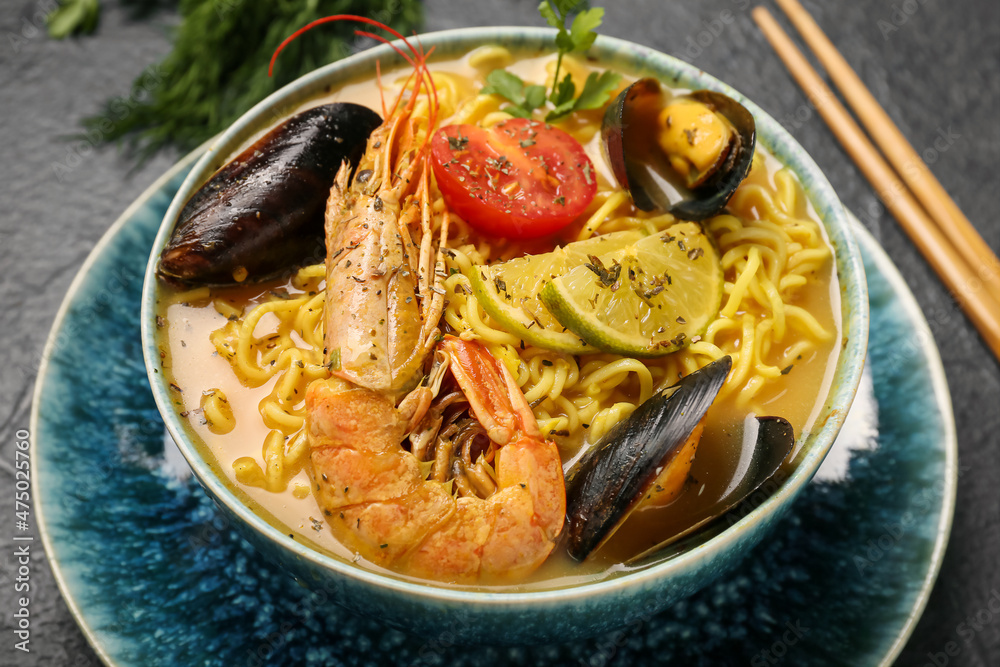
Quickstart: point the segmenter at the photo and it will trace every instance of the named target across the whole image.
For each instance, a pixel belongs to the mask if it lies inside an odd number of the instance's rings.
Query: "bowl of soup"
[[[433,149],[432,133],[445,126],[514,127],[506,99],[481,92],[491,71],[504,68],[529,84],[550,83],[555,65],[554,32],[520,27],[454,30],[420,36],[421,49],[434,51],[424,78],[386,44],[314,71],[259,103],[213,143],[176,194],[152,249],[142,300],[143,343],[150,383],[166,426],[199,480],[241,535],[300,582],[344,606],[410,632],[447,632],[454,642],[535,643],[582,637],[644,618],[703,587],[748,557],[806,485],[831,447],[855,394],[866,352],[868,316],[864,271],[844,210],[822,172],[779,124],[736,90],[675,58],[621,40],[599,37],[585,59],[567,58],[560,66],[582,85],[591,72],[619,71],[621,88],[649,76],[677,95],[700,88],[718,91],[745,105],[756,121],[756,151],[748,174],[723,211],[697,224],[637,209],[616,180],[601,149],[602,108],[577,112],[553,124],[590,160],[585,176],[593,196],[562,230],[526,239],[486,230],[450,210],[420,155]],[[482,303],[484,277],[501,293],[496,266],[546,256],[574,242],[659,235],[676,243],[677,225],[702,236],[718,267],[719,306],[698,334],[656,357],[634,356],[525,336]],[[328,223],[318,245],[260,282],[242,264],[204,282],[163,279],[163,263],[175,227],[203,198],[199,191],[228,163],[287,119],[324,104],[348,102],[408,120],[366,130],[358,167],[318,186]],[[581,563],[566,555],[562,485],[579,461],[652,395],[726,355],[732,365],[703,421],[697,452],[668,501],[636,511]],[[710,527],[636,561],[636,553],[682,529],[724,495],[748,460],[743,427],[754,415],[779,415],[794,429],[794,446],[775,476]],[[370,329],[372,341],[397,340],[388,377],[367,381],[386,349],[376,343],[361,361],[329,343],[362,335]],[[377,253],[390,246],[403,257],[389,280]],[[471,130],[447,139],[452,150],[466,148]],[[223,218],[246,192],[220,198]],[[521,129],[548,126],[541,111]],[[544,135],[516,139],[526,152]],[[263,181],[233,177],[251,191]],[[611,271],[591,256],[591,272]]]

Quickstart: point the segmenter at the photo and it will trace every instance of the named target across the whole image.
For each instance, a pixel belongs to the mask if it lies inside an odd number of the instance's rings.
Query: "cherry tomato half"
[[[592,164],[581,145],[566,132],[530,119],[514,118],[485,129],[472,125],[453,125],[442,128],[432,137],[431,150],[433,170],[440,190],[449,208],[478,230],[492,235],[518,239],[536,238],[561,229],[580,215],[593,199],[597,186]]]

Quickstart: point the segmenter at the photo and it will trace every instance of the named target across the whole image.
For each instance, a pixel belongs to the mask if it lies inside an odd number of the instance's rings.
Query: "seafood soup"
[[[640,210],[617,181],[603,145],[601,127],[608,105],[635,80],[627,71],[609,94],[607,103],[545,123],[544,115],[513,116],[507,98],[483,91],[488,75],[501,68],[529,84],[550,87],[557,64],[555,54],[512,54],[502,47],[484,47],[455,60],[431,60],[429,77],[407,68],[373,75],[288,111],[289,117],[322,104],[354,102],[388,121],[352,114],[351,122],[363,125],[356,154],[339,158],[328,174],[294,187],[317,188],[326,227],[292,259],[276,249],[269,255],[284,271],[261,268],[258,276],[241,261],[203,281],[173,275],[159,287],[156,324],[173,403],[218,474],[231,480],[248,504],[297,540],[370,569],[442,583],[550,588],[618,573],[627,562],[715,511],[750,465],[755,442],[746,435],[754,416],[782,416],[793,429],[796,443],[818,424],[840,346],[840,304],[833,254],[821,225],[795,176],[758,144],[747,174],[724,209],[696,223],[659,210]],[[619,526],[580,562],[566,554],[566,482],[611,439],[630,437],[622,424],[644,403],[672,394],[662,391],[711,363],[729,357],[720,387],[695,431],[682,436]],[[558,65],[580,91],[591,73],[605,71],[591,62],[567,56]],[[549,200],[505,177],[518,168],[548,178]],[[510,208],[491,208],[480,187],[510,199]],[[271,162],[264,168],[317,171],[315,164]],[[273,206],[298,206],[301,194],[272,195]],[[245,223],[224,242],[265,233]],[[251,189],[270,186],[272,177],[231,181]],[[339,159],[355,162],[354,170],[339,170]],[[225,208],[244,194],[225,195]]]

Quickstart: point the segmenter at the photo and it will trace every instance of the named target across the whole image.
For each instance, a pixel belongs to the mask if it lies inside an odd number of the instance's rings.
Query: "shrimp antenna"
[[[385,37],[361,30],[354,31],[357,35],[369,37],[388,45],[409,63],[417,76],[414,92],[414,100],[422,84],[427,89],[429,102],[429,128],[433,128],[436,124],[439,102],[433,79],[426,63],[427,58],[433,50],[425,53],[418,39],[419,49],[415,48],[404,35],[387,25],[371,18],[347,14],[338,14],[317,19],[297,30],[279,44],[271,58],[268,71],[268,76],[273,76],[273,69],[278,56],[292,41],[313,28],[323,24],[341,21],[352,21],[377,27],[387,32],[397,39],[401,40],[410,52],[411,56],[393,44]],[[400,101],[398,97],[390,112],[394,112]],[[385,116],[384,99],[383,101],[383,115]],[[380,70],[376,70],[380,79]],[[428,140],[430,131],[424,141]]]
[[[422,67],[427,79],[430,95],[433,99],[433,103],[430,104],[429,123],[429,128],[434,128],[437,123],[437,116],[439,109],[438,91],[434,84],[433,77],[427,66],[427,60],[437,47],[433,46],[424,54],[423,47],[418,36],[415,36],[415,40],[420,48]],[[430,133],[427,134],[429,139]]]
[[[376,81],[380,96],[380,101],[382,112],[382,117],[385,118],[388,116],[385,103],[384,92],[381,75],[380,61],[376,60]]]
[[[420,48],[416,50],[406,39],[402,39],[414,57],[412,57],[384,37],[367,31],[357,30],[356,34],[370,38],[387,45],[408,62],[415,71],[408,79],[407,86],[416,74],[419,78],[414,84],[414,100],[418,94],[421,84],[428,92],[429,108],[428,127],[432,129],[436,125],[439,102],[436,88],[433,82],[433,78],[426,63],[428,58],[435,48],[433,46],[426,54],[417,38],[417,43]],[[389,113],[394,112],[398,106],[399,101],[398,97]]]
[[[408,62],[414,70],[407,79],[407,84],[404,85],[404,89],[414,77],[419,74],[420,78],[414,84],[414,98],[419,91],[423,76],[420,64],[402,50],[385,38],[376,34],[361,30],[357,30],[356,34],[360,36],[368,37],[387,45]],[[398,97],[388,114],[393,114],[396,110],[400,100]],[[379,88],[382,89],[380,75],[379,77]],[[385,117],[387,114],[383,111]]]
[[[419,57],[420,53],[407,41],[406,37],[388,25],[367,17],[347,14],[338,14],[317,19],[297,30],[279,44],[272,56],[269,66],[268,75],[272,77],[274,65],[278,56],[285,48],[289,44],[303,34],[313,28],[323,24],[341,21],[351,21],[368,24],[382,29],[404,42],[414,56]]]

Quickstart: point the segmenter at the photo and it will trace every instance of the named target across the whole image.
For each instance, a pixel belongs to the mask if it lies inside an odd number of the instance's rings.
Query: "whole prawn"
[[[329,378],[313,381],[306,394],[306,420],[314,495],[335,537],[363,558],[397,572],[442,581],[467,582],[516,580],[536,569],[551,552],[565,520],[565,490],[560,458],[554,443],[543,440],[529,405],[509,371],[480,344],[440,334],[438,325],[443,307],[444,249],[447,243],[448,213],[444,213],[434,249],[427,146],[436,122],[436,96],[423,54],[392,29],[382,27],[404,42],[411,54],[397,50],[413,65],[412,94],[405,105],[398,98],[384,121],[369,137],[367,148],[351,180],[347,165],[338,172],[326,209],[327,272],[325,325]],[[427,478],[427,466],[402,445],[422,421],[449,368],[493,445],[496,491],[487,498],[452,496],[451,485]],[[429,110],[421,140],[414,108],[422,87],[426,92]],[[308,25],[347,18],[373,24],[371,20],[338,15]],[[410,229],[419,223],[419,243],[415,243]]]
[[[307,422],[313,469],[314,493],[335,535],[346,545],[372,562],[406,574],[452,582],[511,581],[525,577],[546,559],[562,529],[565,516],[565,489],[560,459],[555,445],[542,439],[532,412],[510,372],[479,344],[447,336],[440,345],[450,360],[450,369],[470,403],[472,411],[499,449],[494,460],[497,489],[489,498],[453,497],[447,485],[428,479],[416,457],[400,445],[406,431],[406,418],[383,395],[363,389],[346,389],[326,381],[314,381],[307,396]]]

